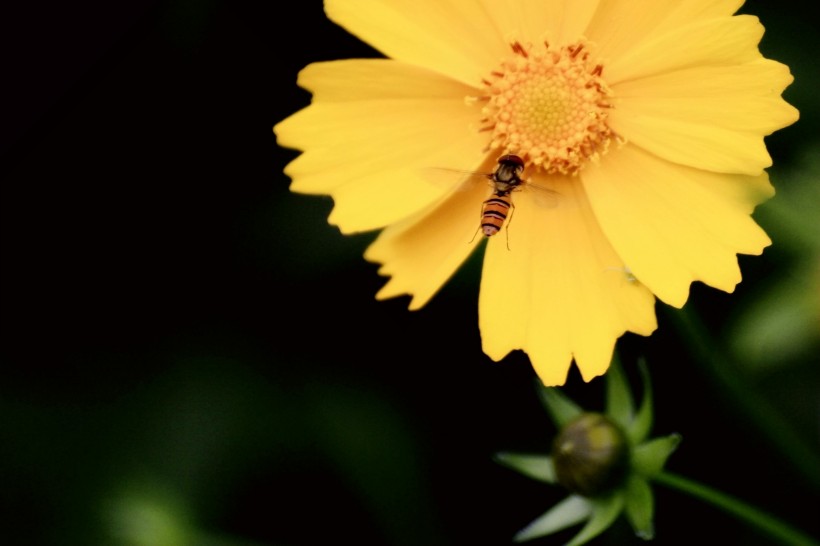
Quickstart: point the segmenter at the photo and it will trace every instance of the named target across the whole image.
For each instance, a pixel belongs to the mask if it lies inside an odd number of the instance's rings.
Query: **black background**
[[[324,17],[320,3],[167,0],[22,5],[3,16],[2,231],[2,378],[0,382],[0,543],[40,545],[115,544],[111,514],[128,490],[183,506],[181,520],[230,544],[505,544],[516,531],[563,497],[562,491],[523,478],[491,462],[498,450],[547,451],[553,430],[536,398],[527,358],[517,354],[496,365],[481,353],[476,321],[478,255],[421,311],[408,313],[406,298],[376,303],[372,296],[385,281],[360,256],[374,234],[344,237],[326,223],[331,200],[291,194],[281,168],[297,154],[277,147],[270,127],[310,101],[295,85],[296,72],[311,61],[377,55]],[[815,533],[817,490],[705,370],[659,303],[660,330],[647,339],[626,335],[619,345],[629,371],[639,355],[650,361],[655,385],[658,435],[681,432],[685,439],[669,468],[737,495]],[[786,95],[802,112],[802,121],[767,140],[776,164],[788,164],[818,130],[818,111],[811,86],[818,43],[806,3],[747,2],[746,11],[760,15],[767,30],[763,53],[789,64],[799,80]],[[769,540],[715,509],[657,487],[657,544],[700,543],[769,544]],[[749,381],[817,455],[817,359],[791,367],[788,377],[755,376]],[[745,281],[732,296],[695,285],[689,304],[716,334],[735,306],[787,265],[775,247],[760,258],[741,258]],[[601,381],[584,386],[573,370],[566,391],[594,409],[600,408]],[[595,543],[639,543],[622,522]]]

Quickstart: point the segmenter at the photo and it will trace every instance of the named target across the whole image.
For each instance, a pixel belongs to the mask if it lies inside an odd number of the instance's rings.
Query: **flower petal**
[[[686,301],[690,282],[697,280],[731,293],[741,278],[735,254],[760,254],[770,243],[769,238],[748,214],[748,202],[727,198],[733,185],[746,180],[751,189],[763,185],[755,178],[738,175],[725,175],[683,167],[662,160],[634,146],[627,145],[603,156],[598,164],[590,165],[581,175],[593,209],[607,237],[635,276],[663,301],[680,308]],[[727,183],[723,177],[735,179]],[[719,189],[711,189],[714,182]]]
[[[645,40],[625,54],[612,58],[605,65],[604,74],[609,84],[614,85],[628,80],[695,66],[724,66],[746,63],[762,57],[757,46],[765,30],[756,17],[747,15],[736,16],[696,21],[690,24],[680,26]]]
[[[787,66],[760,57],[752,62],[731,66],[703,66],[674,71],[613,85],[616,97],[610,117],[611,127],[627,140],[669,161],[719,172],[758,174],[771,163],[763,137],[798,120],[798,111],[779,97],[793,79]]]
[[[479,225],[480,203],[486,198],[487,187],[476,185],[464,192],[455,192],[438,205],[422,211],[410,218],[387,227],[367,250],[364,256],[367,260],[383,264],[378,273],[392,277],[376,296],[379,300],[408,294],[413,296],[409,307],[414,310],[422,307],[441,287],[476,247],[476,243],[470,244]]]
[[[502,31],[504,37],[510,40],[517,39],[526,43],[536,43],[546,38],[551,44],[559,46],[568,43],[577,42],[598,7],[598,0],[574,0],[570,2],[563,0],[483,0],[482,5]]]
[[[536,371],[545,385],[563,385],[573,356],[586,382],[605,372],[610,362],[616,339],[627,330],[647,335],[655,329],[654,299],[646,288],[626,275],[624,266],[600,230],[577,178],[553,177],[536,182],[559,192],[561,201],[555,208],[542,208],[526,189],[516,193],[514,213],[508,223],[507,232],[497,235],[487,243],[479,302],[479,320],[484,350],[493,360],[499,360],[512,350],[521,349],[527,352]],[[509,236],[509,251],[505,238]]]
[[[485,155],[481,150],[486,144],[486,137],[471,127],[476,117],[475,108],[464,104],[464,97],[474,90],[431,72],[393,61],[373,60],[328,62],[311,65],[300,74],[300,84],[314,91],[316,98],[313,104],[276,125],[274,129],[280,145],[307,150],[284,170],[293,180],[291,189],[296,192],[333,195],[336,205],[330,220],[346,233],[378,228],[408,216],[440,199],[449,188],[420,179],[423,168],[442,167],[465,169],[478,164]]]
[[[651,152],[661,158],[677,164],[724,173],[734,173],[757,175],[773,163],[765,145],[763,135],[756,132],[731,130],[712,125],[668,118],[643,115],[620,110],[613,110],[610,119],[612,128],[632,143]]]
[[[455,0],[389,0],[377,2],[370,0],[325,0],[325,12],[330,19],[391,58],[430,69],[469,84],[477,83],[485,76],[488,69],[496,65],[500,56],[509,50],[505,37],[487,11],[477,8],[476,4]]]
[[[625,1],[615,0],[605,1],[600,2],[597,12],[586,30],[585,35],[598,46],[596,51],[605,59],[616,59],[640,44],[655,36],[663,34],[671,30],[694,21],[732,15],[742,4],[744,0],[686,0],[673,3],[654,0],[631,0]]]
[[[313,101],[360,101],[376,99],[444,99],[461,98],[478,93],[476,88],[459,82],[451,78],[420,67],[388,59],[347,59],[341,60],[312,63],[299,72],[297,84],[313,94]]]
[[[673,162],[720,172],[757,174],[772,163],[762,137],[797,120],[798,111],[780,98],[780,94],[792,80],[788,67],[762,58],[750,63],[725,67],[697,67],[627,82],[613,86],[617,98],[610,116],[611,127],[629,141]]]
[[[781,93],[794,80],[788,67],[775,61],[761,58],[748,63],[729,66],[700,66],[633,80],[613,85],[612,89],[615,95],[615,114],[628,118],[643,115],[689,121],[731,129],[753,131],[769,134],[796,121],[798,116],[796,109],[781,99]],[[628,138],[629,134],[619,133]]]
[[[330,193],[334,201],[334,207],[328,218],[330,224],[338,226],[342,233],[348,234],[378,229],[391,224],[433,205],[446,190],[428,184],[414,172],[403,169],[395,169],[364,176],[359,180],[341,186]]]

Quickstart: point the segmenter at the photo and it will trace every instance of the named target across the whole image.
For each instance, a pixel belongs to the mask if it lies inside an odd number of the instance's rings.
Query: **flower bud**
[[[586,412],[580,415],[568,423],[554,440],[552,454],[558,482],[572,492],[589,497],[604,493],[620,484],[625,476],[629,461],[629,452],[627,440],[623,431],[614,421],[602,414]]]

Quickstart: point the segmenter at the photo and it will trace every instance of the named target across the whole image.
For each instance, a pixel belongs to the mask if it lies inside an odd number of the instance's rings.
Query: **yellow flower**
[[[735,14],[741,0],[412,0],[325,0],[327,17],[385,54],[388,59],[353,59],[311,64],[299,74],[298,84],[313,93],[312,104],[273,127],[280,145],[304,152],[285,168],[295,192],[332,195],[335,205],[329,219],[345,234],[384,228],[364,257],[382,265],[380,273],[392,277],[377,295],[379,299],[411,294],[410,309],[419,309],[432,297],[483,239],[487,239],[479,300],[479,324],[484,352],[497,362],[517,348],[526,352],[544,385],[562,385],[574,359],[586,381],[606,372],[616,341],[626,330],[648,336],[656,327],[654,296],[672,306],[683,307],[693,280],[731,292],[741,279],[736,254],[759,254],[771,241],[749,216],[756,205],[774,194],[764,169],[772,164],[763,137],[796,121],[799,113],[780,97],[793,78],[785,65],[764,58],[757,49],[764,30],[756,17]],[[493,191],[484,184],[447,186],[431,182],[431,169],[491,172],[502,154],[516,154],[526,163],[522,184],[511,194],[513,214],[500,236],[476,238],[482,203]],[[545,206],[534,188],[551,189],[552,205]]]

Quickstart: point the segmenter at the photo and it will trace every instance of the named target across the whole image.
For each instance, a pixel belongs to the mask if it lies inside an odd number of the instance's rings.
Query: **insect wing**
[[[558,206],[561,197],[560,193],[554,190],[528,181],[522,184],[522,189],[530,194],[537,205],[544,208],[554,208]]]
[[[440,167],[441,168],[430,168],[422,169],[421,173],[421,177],[428,182],[439,187],[448,188],[455,192],[465,192],[473,188],[477,185],[488,185],[490,174],[471,171],[465,171]]]

